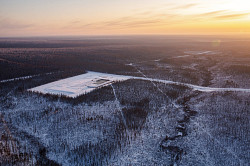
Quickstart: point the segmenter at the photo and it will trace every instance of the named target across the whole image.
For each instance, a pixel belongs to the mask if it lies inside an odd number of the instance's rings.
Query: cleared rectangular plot
[[[98,88],[102,87],[107,86],[117,81],[123,81],[131,78],[133,77],[120,75],[102,73],[96,72],[90,72],[90,71],[85,74],[80,75],[68,78],[53,82],[33,88],[28,90],[28,91],[37,92],[45,94],[62,95],[70,97],[75,98],[80,95],[88,93]]]

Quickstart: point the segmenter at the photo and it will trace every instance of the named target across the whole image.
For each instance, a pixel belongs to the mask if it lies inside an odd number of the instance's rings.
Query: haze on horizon
[[[131,0],[111,0],[107,1],[99,0],[55,0],[51,1],[47,0],[40,1],[36,0],[0,0],[0,37],[17,36],[28,36],[85,35],[117,35],[140,34],[230,34],[250,34],[250,0],[208,0],[188,0],[190,1],[183,0]]]

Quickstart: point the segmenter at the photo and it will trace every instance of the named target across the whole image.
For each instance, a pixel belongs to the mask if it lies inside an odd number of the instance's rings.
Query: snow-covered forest
[[[212,165],[248,166],[250,159],[249,153],[250,69],[250,54],[249,39],[241,40],[222,38],[220,46],[214,46],[210,44],[216,37],[154,37],[150,40],[142,36],[135,38],[123,38],[76,40],[61,41],[51,38],[46,41],[38,39],[25,39],[25,42],[18,39],[0,39],[0,165]],[[128,76],[132,79],[118,81],[74,98],[27,91],[29,89],[55,81],[85,73],[91,71]]]

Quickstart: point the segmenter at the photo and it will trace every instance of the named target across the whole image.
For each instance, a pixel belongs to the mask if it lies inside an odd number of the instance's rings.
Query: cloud
[[[250,15],[250,13],[242,13],[238,14],[230,14],[213,17],[216,19],[238,19],[243,18],[249,15]]]
[[[71,22],[62,28],[66,28],[78,30],[96,30],[100,29],[104,30],[123,29],[138,28],[138,29],[142,28],[165,27],[175,25],[173,26],[179,25],[183,26],[184,24],[195,23],[200,24],[207,21],[214,21],[218,19],[222,20],[223,19],[236,19],[244,17],[250,13],[237,13],[227,10],[220,10],[202,13],[193,14],[189,14],[185,12],[181,13],[177,13],[170,9],[171,10],[161,10],[151,11],[147,10],[134,12],[135,13],[122,17],[115,18],[104,21],[90,22],[87,23],[83,21],[79,21],[75,20],[76,21]],[[194,7],[200,4],[189,4],[177,6],[172,6],[172,9],[186,9]]]
[[[228,10],[220,10],[216,11],[210,12],[200,14],[197,16],[212,16],[220,14],[225,14],[223,13],[228,12]]]
[[[5,19],[0,19],[0,28],[3,29],[24,29],[29,28],[35,25],[31,24],[27,24],[16,21],[10,19],[4,18]]]
[[[184,10],[182,9],[187,9],[198,5],[199,4],[191,3],[193,4],[189,4],[177,6],[173,8],[170,9],[174,10],[180,9]]]
[[[75,20],[70,22],[72,24],[77,24],[81,22],[80,20]]]
[[[193,15],[192,14],[192,19],[195,20],[199,21],[200,20],[206,20],[210,19],[215,20],[230,20],[243,18],[249,15],[250,15],[250,13],[237,13],[227,10],[217,10],[219,11],[215,11],[204,13]]]
[[[97,29],[101,28],[108,29],[117,29],[132,28],[136,27],[139,28],[143,28],[153,26],[176,24],[182,23],[188,21],[189,19],[182,20],[184,16],[185,15],[173,13],[172,10],[178,10],[191,8],[200,4],[192,3],[191,3],[189,4],[181,5],[177,6],[173,4],[166,4],[164,8],[168,6],[165,11],[160,11],[156,9],[160,9],[162,10],[162,6],[158,7],[153,10],[146,9],[134,11],[132,15],[128,15],[123,17],[121,17],[114,19],[109,19],[111,20],[97,22],[87,23],[76,21],[77,22],[72,22],[63,27],[64,28],[83,29]]]
[[[63,29],[73,29],[78,30],[82,29],[86,30],[101,29],[105,30],[116,29],[121,29],[138,28],[159,27],[159,26],[172,25],[182,23],[186,21],[182,20],[182,15],[176,14],[165,13],[165,12],[161,13],[145,12],[143,16],[143,12],[139,12],[132,15],[125,16],[123,17],[119,17],[115,19],[111,19],[106,21],[94,22],[90,23],[78,22],[75,24],[71,22],[64,26]]]
[[[130,28],[135,27],[143,27],[152,25],[156,24],[161,23],[161,20],[159,19],[151,19],[143,20],[137,19],[139,20],[132,20],[121,22],[117,22],[114,24],[109,24],[110,27],[111,25],[111,27],[115,25],[116,25],[116,27]]]
[[[142,12],[136,13],[136,15],[142,15],[140,16],[150,15],[154,12],[151,11],[146,11]]]
[[[166,25],[171,23],[173,24],[178,16],[178,15],[164,13],[162,14],[148,15],[143,17],[140,15],[135,15],[131,16],[123,17],[117,19],[99,23],[100,26],[111,28],[129,28],[136,27],[140,28],[149,26],[153,26]]]

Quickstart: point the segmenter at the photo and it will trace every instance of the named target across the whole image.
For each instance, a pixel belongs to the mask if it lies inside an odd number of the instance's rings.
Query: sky
[[[31,36],[89,35],[129,35],[136,34],[140,35],[151,34],[195,34],[199,35],[222,34],[250,34],[250,0],[0,0],[0,37]]]

